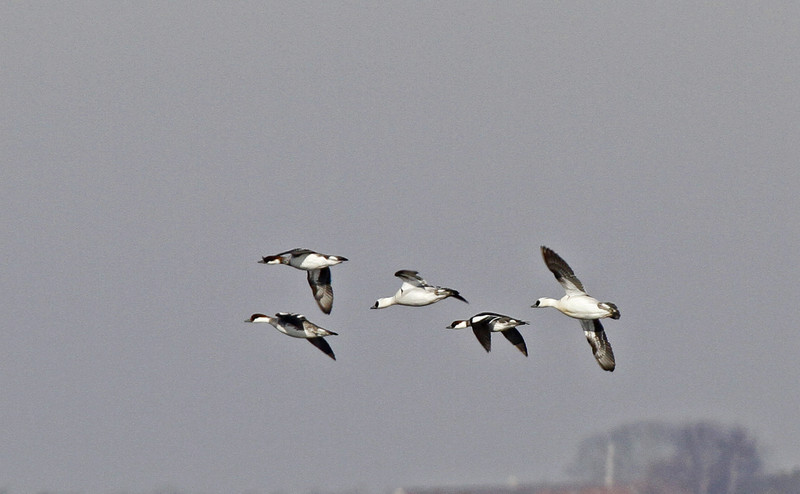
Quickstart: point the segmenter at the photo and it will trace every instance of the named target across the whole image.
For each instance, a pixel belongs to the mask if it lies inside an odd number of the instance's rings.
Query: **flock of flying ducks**
[[[600,320],[604,318],[619,319],[620,313],[616,305],[610,302],[601,302],[587,294],[582,284],[568,264],[557,253],[542,245],[541,250],[546,265],[564,289],[566,294],[560,299],[540,298],[530,307],[553,307],[568,316],[579,320],[594,356],[601,368],[607,371],[613,371],[615,367],[614,355]],[[294,249],[265,257],[257,262],[265,264],[284,264],[307,272],[307,279],[317,304],[325,314],[330,314],[333,301],[330,267],[349,259],[339,256],[322,254],[306,249]],[[395,305],[401,305],[417,307],[429,305],[449,297],[468,303],[456,290],[428,284],[415,270],[399,270],[394,275],[402,280],[402,285],[393,296],[378,299],[370,309],[380,309]],[[526,356],[528,355],[524,339],[516,328],[529,322],[491,312],[482,312],[467,319],[454,321],[447,329],[460,329],[471,327],[478,340],[488,353],[491,348],[491,332],[499,332]],[[336,356],[324,337],[338,335],[309,321],[302,314],[279,312],[272,316],[256,313],[244,322],[255,323],[268,323],[286,335],[307,340],[334,360]]]

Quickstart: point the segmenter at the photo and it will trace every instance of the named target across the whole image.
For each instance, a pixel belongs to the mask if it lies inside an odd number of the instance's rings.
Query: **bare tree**
[[[575,460],[568,471],[581,481],[601,484],[643,482],[658,489],[695,494],[742,494],[742,486],[749,483],[760,472],[761,464],[755,440],[741,427],[727,427],[708,422],[700,422],[681,425],[647,422],[621,426],[607,433],[593,436],[582,442]]]
[[[650,464],[672,457],[675,453],[674,438],[674,426],[655,422],[639,422],[618,427],[606,433],[592,436],[582,441],[575,459],[567,471],[579,481],[604,484],[613,471],[613,482],[618,484],[631,482],[643,478]]]
[[[741,484],[750,481],[760,472],[761,464],[755,441],[741,428],[726,428],[716,424],[704,422],[681,426],[675,436],[676,444],[676,451],[674,456],[666,460],[652,464],[646,477],[649,482],[667,482],[687,490],[694,494],[736,494]]]

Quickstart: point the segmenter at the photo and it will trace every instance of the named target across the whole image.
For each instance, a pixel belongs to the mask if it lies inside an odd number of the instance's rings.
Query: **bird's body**
[[[283,264],[307,271],[307,280],[319,307],[325,313],[329,315],[332,309],[333,295],[331,280],[330,267],[348,260],[344,257],[317,253],[308,249],[301,249],[297,248],[274,255],[262,257],[259,263],[268,264]]]
[[[322,351],[335,360],[335,355],[330,347],[323,337],[336,335],[338,334],[323,328],[307,320],[305,316],[300,314],[280,312],[272,316],[257,313],[252,315],[246,322],[253,323],[269,323],[282,333],[295,338],[301,338],[306,339]]]
[[[543,298],[536,301],[540,304],[536,307],[554,307],[564,314],[575,319],[590,320],[599,319],[609,317],[616,319],[619,318],[617,309],[586,294],[581,295],[566,295],[560,299],[555,299]]]
[[[610,302],[602,302],[588,295],[582,284],[568,264],[557,254],[549,248],[542,246],[541,250],[545,263],[567,293],[560,299],[544,297],[537,300],[532,307],[554,307],[567,316],[580,320],[583,330],[598,363],[604,370],[613,371],[615,367],[615,361],[612,348],[606,336],[600,319],[605,318],[619,319],[620,313],[616,305]]]
[[[491,349],[491,332],[500,332],[526,356],[528,355],[526,345],[522,336],[516,328],[518,326],[530,324],[528,322],[516,319],[500,314],[488,312],[482,312],[471,317],[465,320],[455,320],[447,329],[462,329],[468,327],[472,327],[475,336],[488,353]]]
[[[285,264],[303,270],[314,270],[332,266],[348,260],[348,259],[341,256],[322,254],[306,249],[297,248],[271,256],[264,256],[260,262],[267,264]]]
[[[379,298],[371,308],[374,309],[379,309],[394,305],[419,306],[426,306],[448,297],[454,297],[466,303],[467,301],[456,290],[430,285],[424,279],[420,277],[417,271],[407,270],[400,270],[395,273],[403,282],[399,290],[391,297]]]

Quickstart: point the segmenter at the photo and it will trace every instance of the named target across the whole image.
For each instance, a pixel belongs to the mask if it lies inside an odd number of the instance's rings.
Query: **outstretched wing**
[[[548,268],[554,275],[557,280],[565,290],[568,295],[585,294],[585,290],[581,282],[575,275],[570,266],[557,254],[549,248],[542,246],[541,251],[545,262]]]
[[[613,372],[615,368],[615,360],[612,348],[607,338],[603,327],[599,319],[593,320],[581,320],[581,324],[588,342],[598,363],[604,370]]]
[[[334,360],[337,360],[330,346],[327,342],[323,337],[314,337],[307,340],[327,355]]]
[[[516,328],[511,328],[501,332],[508,340],[527,357],[528,355],[527,348],[524,340],[522,336]]]
[[[333,292],[331,284],[331,274],[329,266],[321,269],[309,270],[307,273],[308,282],[314,297],[321,310],[326,314],[330,314],[332,308],[333,298]]]
[[[417,271],[409,270],[400,270],[395,273],[395,276],[400,278],[405,283],[418,287],[424,287],[429,286],[427,282],[420,276]]]
[[[472,328],[475,335],[480,343],[488,353],[491,351],[491,332],[486,325],[478,324],[473,324]]]

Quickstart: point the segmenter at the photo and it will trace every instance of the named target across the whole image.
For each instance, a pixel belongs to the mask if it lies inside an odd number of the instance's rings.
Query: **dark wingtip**
[[[324,339],[324,337],[314,337],[312,338],[308,338],[307,341],[315,346],[324,353],[334,360],[337,360],[332,349],[328,343]],[[335,335],[337,333],[331,333]]]

